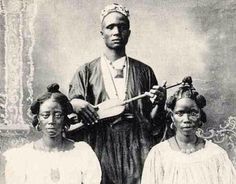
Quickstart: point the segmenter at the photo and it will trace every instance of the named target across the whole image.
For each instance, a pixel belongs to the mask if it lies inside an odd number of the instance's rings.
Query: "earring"
[[[203,122],[201,120],[198,125],[198,128],[201,128],[203,124]]]
[[[70,128],[69,125],[65,125],[63,129],[64,132],[67,132],[69,129]]]
[[[170,124],[170,128],[173,129],[174,129],[175,126],[173,122]]]
[[[41,131],[40,123],[38,123],[35,128],[36,128],[37,131]]]
[[[62,129],[61,131],[62,137],[66,138],[66,131],[67,133],[69,129],[69,125],[65,125]]]
[[[66,133],[64,129],[61,131],[61,133],[62,137],[66,138]]]

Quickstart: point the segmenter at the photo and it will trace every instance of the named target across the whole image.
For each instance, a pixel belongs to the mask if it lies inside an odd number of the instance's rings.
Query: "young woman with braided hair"
[[[51,184],[55,183],[60,184],[99,184],[101,179],[101,171],[99,162],[94,152],[88,144],[82,141],[76,143],[68,139],[63,136],[63,131],[70,125],[70,121],[67,116],[72,112],[72,107],[67,97],[59,91],[59,84],[53,84],[48,87],[48,91],[39,97],[31,106],[31,112],[34,114],[33,125],[37,130],[42,132],[42,137],[36,141],[25,145],[19,148],[14,148],[4,153],[7,162],[5,170],[6,184]]]
[[[206,99],[193,88],[192,83],[186,83],[181,87],[166,101],[166,106],[172,121],[171,127],[175,130],[175,135],[171,138],[153,147],[149,153],[144,166],[141,184],[217,184],[235,184],[236,172],[226,152],[216,144],[196,136],[196,131],[202,124],[206,122],[206,115],[202,109],[206,106]]]

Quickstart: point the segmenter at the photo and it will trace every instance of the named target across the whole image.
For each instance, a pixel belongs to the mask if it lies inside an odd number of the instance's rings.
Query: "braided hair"
[[[35,128],[38,124],[38,118],[40,107],[40,105],[49,99],[53,99],[58,103],[61,105],[63,113],[67,116],[65,116],[64,128],[68,128],[69,127],[71,123],[67,115],[73,112],[73,109],[68,98],[64,94],[59,91],[59,85],[56,83],[54,83],[47,86],[47,92],[44,93],[37,98],[31,105],[30,109],[33,115],[34,115],[33,118],[32,124]]]
[[[203,109],[206,105],[206,101],[205,97],[199,94],[195,89],[192,84],[192,78],[191,80],[185,83],[183,83],[181,87],[171,96],[167,99],[166,103],[167,111],[169,108],[169,111],[173,111],[175,107],[177,101],[182,98],[189,98],[195,101],[197,105],[200,110],[200,114],[201,116],[200,120],[204,123],[208,120],[207,119],[205,112],[204,113]]]

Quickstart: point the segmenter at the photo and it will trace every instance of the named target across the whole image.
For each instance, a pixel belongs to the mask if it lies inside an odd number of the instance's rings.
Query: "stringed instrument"
[[[97,111],[98,117],[99,115],[99,120],[97,121],[101,122],[104,121],[108,119],[115,118],[119,116],[123,113],[125,109],[125,105],[137,100],[140,99],[147,97],[151,97],[153,95],[149,92],[145,92],[145,93],[123,101],[119,99],[110,99],[99,104],[93,107],[98,110]],[[186,77],[180,82],[176,84],[166,87],[166,89],[169,89],[179,85],[189,83],[187,84],[191,85],[192,81],[191,77],[189,76],[187,77]],[[69,130],[70,131],[72,131],[76,129],[79,129],[85,125],[81,122],[71,126]],[[72,114],[68,116],[70,119],[78,115],[74,114]]]

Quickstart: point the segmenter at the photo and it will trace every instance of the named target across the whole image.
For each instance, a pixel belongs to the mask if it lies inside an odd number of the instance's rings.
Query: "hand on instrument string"
[[[157,85],[154,85],[150,91],[149,92],[150,96],[150,100],[151,100],[153,104],[158,105],[158,106],[163,108],[165,104],[167,94],[166,91],[166,83],[167,83],[165,80],[161,86]]]

